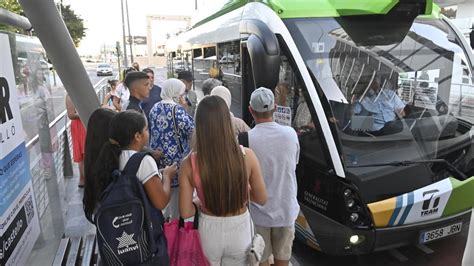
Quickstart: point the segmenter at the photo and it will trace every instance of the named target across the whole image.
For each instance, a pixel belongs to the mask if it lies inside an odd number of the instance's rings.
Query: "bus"
[[[230,0],[213,2],[214,10],[187,31],[167,43],[168,62],[179,61],[190,67],[194,75],[194,89],[198,91],[209,76],[209,68],[214,61],[223,71],[222,80],[232,93],[231,111],[250,125],[253,120],[247,108],[251,92],[261,86],[273,89],[277,106],[274,116],[276,122],[293,127],[297,132],[301,148],[300,159],[297,169],[298,197],[301,211],[296,222],[296,237],[310,246],[325,253],[336,255],[364,254],[412,244],[423,244],[459,233],[468,227],[474,200],[474,154],[473,145],[474,101],[473,54],[465,39],[452,22],[440,14],[440,8],[429,0],[401,1],[386,0],[372,1],[297,0],[261,1]]]

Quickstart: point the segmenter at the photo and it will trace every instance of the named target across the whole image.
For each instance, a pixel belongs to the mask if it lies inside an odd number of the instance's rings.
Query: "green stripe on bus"
[[[470,177],[468,180],[460,181],[454,178],[450,178],[452,186],[452,191],[449,199],[442,216],[444,217],[456,214],[465,210],[470,209],[474,206],[474,177]]]
[[[432,3],[431,8],[431,14],[423,15],[418,16],[418,19],[439,19],[441,16],[441,8],[437,5]],[[427,7],[428,9],[428,4]]]
[[[261,1],[271,7],[281,18],[315,17],[334,17],[358,15],[386,14],[400,1],[396,0],[363,0],[355,1],[327,0],[314,1],[300,0],[277,0],[273,1]]]
[[[204,19],[196,23],[193,27],[197,27],[243,6],[251,2],[259,2],[268,6],[277,13],[280,18],[293,18],[316,17],[337,17],[359,15],[364,15],[387,14],[393,7],[399,3],[399,0],[353,0],[349,1],[343,0],[314,0],[310,1],[306,0],[255,0],[251,1],[245,0],[230,0],[226,1],[222,0],[223,6],[218,12],[211,14]],[[439,18],[440,8],[430,0],[426,0],[426,6],[425,15],[419,16],[423,18]]]

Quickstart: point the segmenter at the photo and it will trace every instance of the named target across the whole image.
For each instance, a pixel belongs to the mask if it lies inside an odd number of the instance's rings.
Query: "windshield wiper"
[[[407,161],[409,160],[401,161],[396,161],[385,163],[366,164],[364,165],[350,165],[345,167],[348,168],[355,168],[370,167],[391,166],[399,167],[400,166],[407,166],[415,164],[416,164],[439,163],[447,166],[447,170],[456,178],[459,180],[466,180],[468,177],[451,163],[444,159],[433,159],[429,160],[425,160]]]

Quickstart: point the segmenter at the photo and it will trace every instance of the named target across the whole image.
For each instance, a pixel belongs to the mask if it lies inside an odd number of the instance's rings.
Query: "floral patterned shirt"
[[[170,103],[164,103],[162,100],[154,105],[150,112],[149,117],[150,147],[155,150],[160,149],[163,153],[157,166],[161,169],[176,162],[179,170],[179,166],[182,160],[190,151],[190,141],[194,127],[194,123],[193,119],[185,110],[182,106]],[[173,108],[175,108],[175,120],[177,125],[178,137],[175,133],[173,121]],[[177,140],[178,140],[182,148],[179,148]],[[173,184],[173,185],[177,185],[177,178]]]

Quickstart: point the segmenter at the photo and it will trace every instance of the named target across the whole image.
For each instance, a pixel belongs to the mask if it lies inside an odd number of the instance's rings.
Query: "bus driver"
[[[397,116],[404,117],[405,115],[404,109],[405,105],[393,89],[387,88],[388,86],[381,87],[381,78],[377,77],[372,82],[367,92],[362,95],[361,99],[357,99],[357,95],[353,95],[351,102],[355,104],[354,109],[354,114],[359,115],[371,115],[373,120],[372,128],[367,130],[374,135],[383,135],[396,133],[401,131],[403,127],[401,120],[396,120]]]

